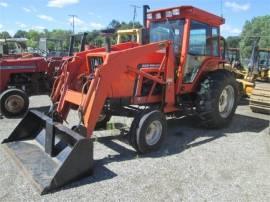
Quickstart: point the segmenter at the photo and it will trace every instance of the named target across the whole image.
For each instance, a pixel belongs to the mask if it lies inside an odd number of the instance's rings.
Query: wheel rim
[[[156,120],[157,121],[153,121],[148,127],[146,131],[146,137],[145,135],[146,143],[151,146],[156,144],[160,139],[162,132],[162,125],[160,121]]]
[[[18,95],[12,95],[8,97],[5,102],[5,109],[9,112],[15,114],[20,112],[24,107],[25,102],[23,98],[24,97],[22,97]]]
[[[231,114],[234,104],[235,100],[234,93],[234,88],[230,85],[229,85],[225,87],[222,92],[219,99],[219,111],[222,118],[226,118]]]

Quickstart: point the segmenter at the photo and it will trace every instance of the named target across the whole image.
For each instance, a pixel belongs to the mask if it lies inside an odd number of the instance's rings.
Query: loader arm
[[[81,75],[88,74],[90,73],[90,69],[87,67],[86,62],[86,55],[90,53],[103,52],[105,52],[105,48],[95,48],[97,49],[93,49],[77,53],[73,56],[66,58],[64,63],[62,65],[61,69],[61,73],[56,80],[53,87],[51,95],[51,99],[53,103],[55,103],[59,102],[63,88],[69,84],[69,88],[77,89],[76,88],[75,86],[78,86],[78,79]],[[116,51],[120,50],[135,47],[139,45],[136,43],[128,42],[130,43],[127,43],[116,45],[112,47],[112,50]],[[68,76],[73,78],[71,78],[67,79],[67,73],[69,73]]]
[[[89,53],[85,56],[90,60],[93,58],[103,58],[104,63],[95,68],[94,78],[89,82],[90,84],[87,92],[83,93],[69,89],[67,84],[65,85],[60,100],[57,111],[62,117],[66,117],[69,110],[69,105],[71,104],[79,106],[79,109],[82,115],[82,121],[87,130],[87,137],[91,137],[93,131],[104,106],[106,99],[111,98],[121,98],[123,97],[134,98],[134,90],[135,80],[137,76],[144,77],[154,81],[154,83],[158,83],[164,85],[166,89],[164,98],[160,97],[159,103],[163,98],[167,108],[166,111],[169,111],[169,108],[173,108],[174,104],[174,62],[173,51],[170,42],[166,41],[141,46],[121,51],[117,51],[109,53],[103,52]],[[162,60],[158,60],[160,65],[158,72],[164,72],[164,76],[162,77],[158,74],[154,76],[151,74],[146,72],[142,69],[138,70],[138,65],[141,64],[152,62],[149,58],[149,54],[157,53],[158,52],[162,52]],[[151,102],[152,95],[148,95],[149,102]]]

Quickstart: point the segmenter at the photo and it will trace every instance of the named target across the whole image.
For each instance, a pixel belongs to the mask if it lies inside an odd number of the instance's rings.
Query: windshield
[[[166,20],[168,21],[158,22],[151,22],[150,27],[150,42],[156,42],[160,41],[169,40],[173,42],[174,52],[176,56],[180,56],[180,50],[182,39],[183,30],[184,20],[174,20],[170,21]]]
[[[264,51],[260,51],[259,54],[259,65],[265,68],[270,68],[270,52]]]

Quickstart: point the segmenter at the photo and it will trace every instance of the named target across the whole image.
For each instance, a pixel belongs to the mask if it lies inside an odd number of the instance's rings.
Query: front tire
[[[111,111],[102,111],[102,112],[99,116],[99,118],[96,124],[95,129],[106,129],[107,125],[107,124],[110,120],[112,116],[110,112]]]
[[[164,114],[158,110],[146,110],[140,114],[135,117],[132,123],[129,135],[129,141],[130,143],[135,149],[138,153],[143,154],[153,151],[158,150],[161,146],[163,142],[167,132],[167,125],[166,118]]]
[[[199,117],[202,121],[203,125],[209,128],[220,128],[229,124],[233,117],[237,106],[238,100],[238,86],[236,80],[230,72],[223,70],[218,71],[209,73],[204,80],[200,83],[200,88],[197,94],[197,105],[196,107]]]
[[[1,114],[7,118],[13,118],[22,116],[28,111],[29,103],[29,99],[27,95],[24,91],[17,89],[10,89],[5,91],[1,94],[0,101],[0,108]]]

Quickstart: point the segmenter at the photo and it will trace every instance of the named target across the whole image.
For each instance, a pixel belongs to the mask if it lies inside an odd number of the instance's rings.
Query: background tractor
[[[252,54],[253,58],[253,62],[250,63],[247,78],[248,79],[255,84],[254,88],[250,96],[250,107],[253,112],[270,114],[270,50],[268,49],[259,49],[258,46]]]
[[[228,48],[226,52],[227,52],[226,57],[226,58],[233,67],[234,68],[239,71],[242,71],[243,69],[242,63],[241,62],[240,53],[240,49],[238,48]]]
[[[77,53],[63,65],[61,75],[55,80],[51,98],[53,104],[49,112],[43,113],[37,110],[31,110],[19,124],[7,139],[3,141],[5,148],[32,177],[39,190],[43,194],[60,187],[85,175],[89,175],[93,169],[93,131],[109,122],[111,116],[126,116],[134,118],[127,138],[129,142],[140,155],[159,149],[167,135],[167,117],[175,118],[190,115],[197,115],[205,127],[212,128],[225,127],[231,121],[236,109],[238,97],[238,87],[233,74],[225,69],[225,59],[221,53],[220,42],[220,26],[225,23],[223,18],[191,6],[185,6],[163,9],[147,12],[147,6],[144,6],[144,35],[148,38],[142,44],[131,42],[117,44],[112,46],[108,37],[110,30],[103,31],[107,41],[106,48],[98,48]],[[80,124],[68,127],[63,124],[72,108],[78,111]]]
[[[228,58],[231,64],[230,66],[236,77],[240,85],[240,90],[242,95],[250,97],[250,107],[253,112],[256,112],[270,114],[270,49],[264,48],[259,48],[258,44],[260,40],[260,37],[255,37],[252,48],[252,52],[247,66],[243,68],[243,63],[240,62],[240,57],[236,57],[240,55],[240,49],[231,49],[231,57]],[[237,61],[239,60],[239,62],[234,62]]]
[[[58,57],[48,55],[48,57],[37,56],[32,54],[26,54],[28,55],[23,55],[17,58],[4,58],[0,59],[0,113],[6,117],[11,118],[18,117],[23,115],[27,112],[29,104],[29,96],[36,95],[46,94],[50,94],[53,83],[56,75],[60,74],[62,65],[65,61],[69,60],[69,57]],[[73,47],[75,35],[74,34],[71,38],[70,48],[69,52],[69,56],[73,56]],[[81,39],[81,48],[79,51],[83,50],[85,43],[86,34],[82,34],[84,35],[80,35]],[[42,53],[47,53],[46,49]]]
[[[142,29],[128,29],[124,30],[125,29],[121,30],[117,30],[117,44],[118,44],[130,41],[134,41],[138,43],[138,44],[142,44]]]
[[[26,45],[27,39],[25,38],[10,38],[6,39],[0,39],[0,60],[4,58],[16,58],[21,57],[23,53],[27,51],[27,47]]]

